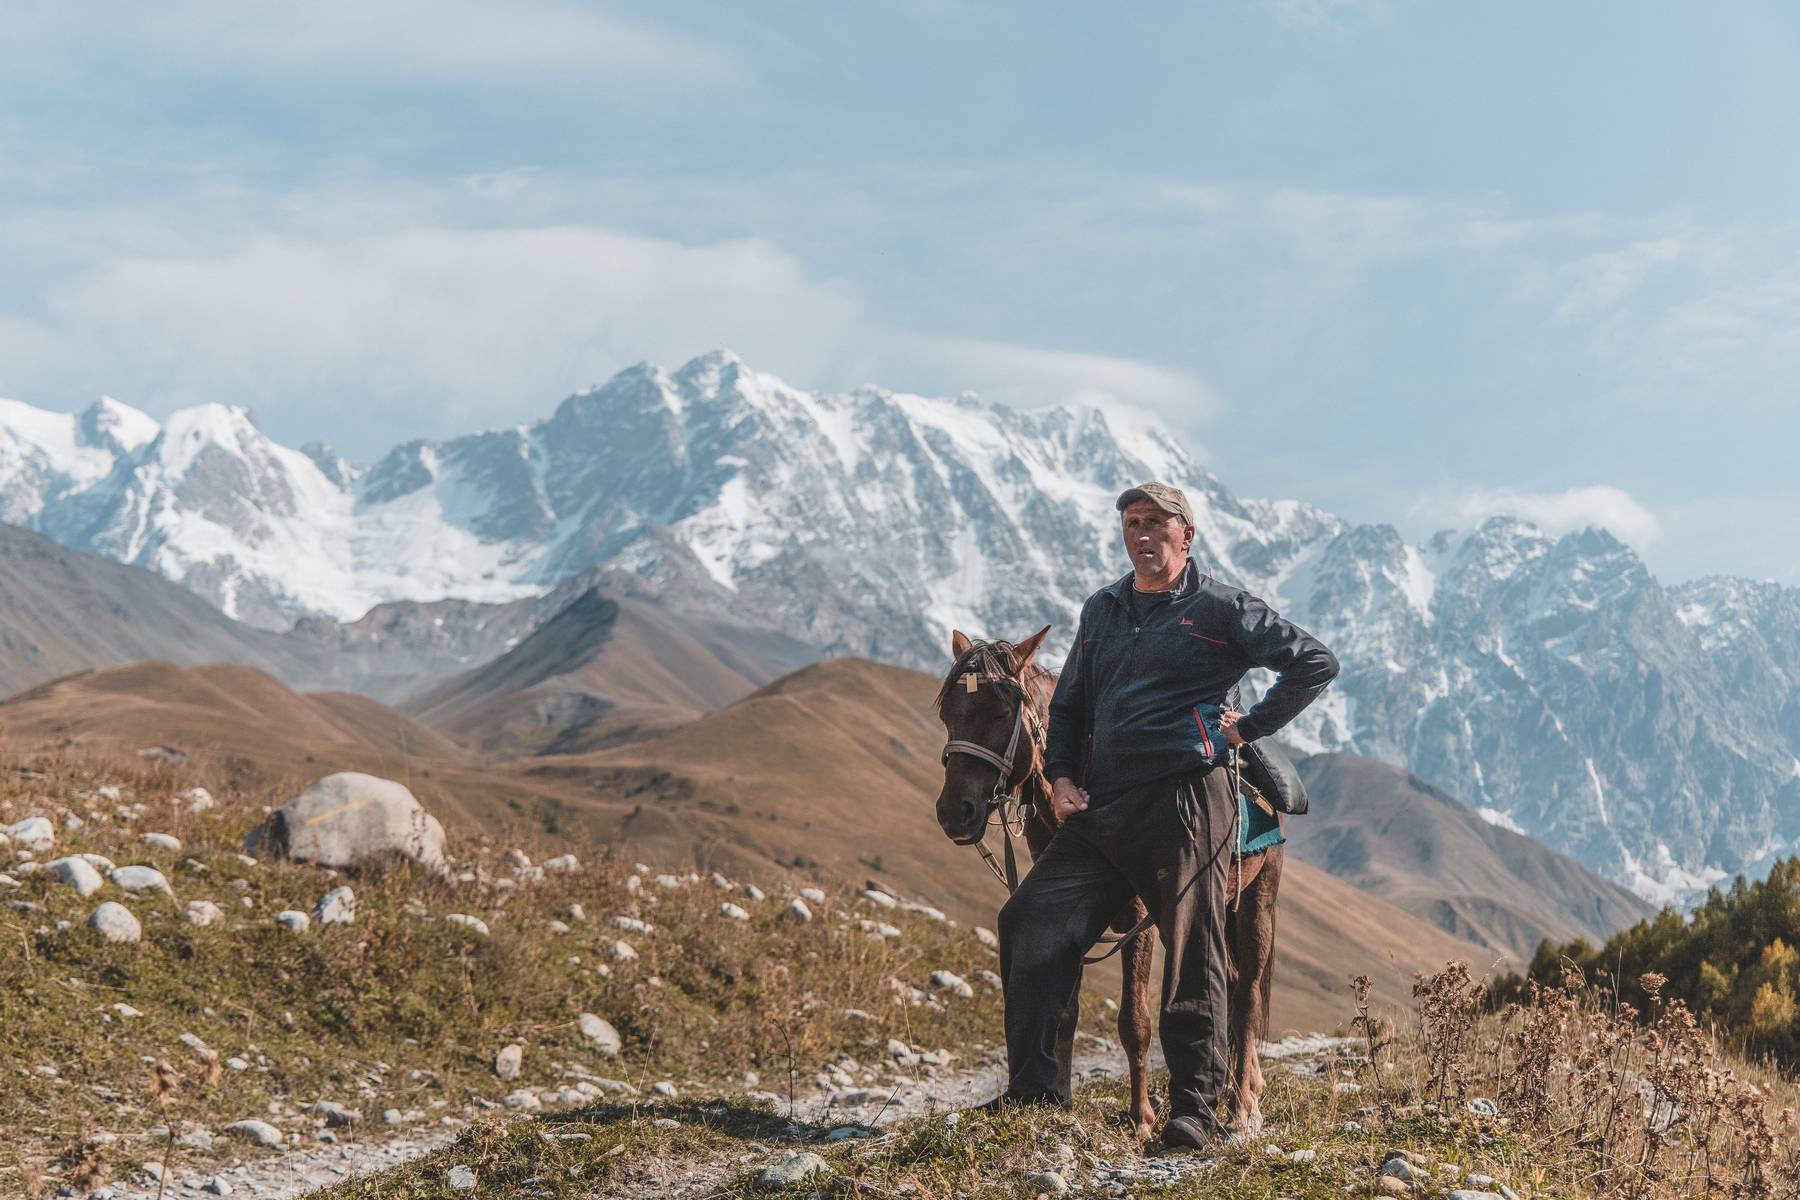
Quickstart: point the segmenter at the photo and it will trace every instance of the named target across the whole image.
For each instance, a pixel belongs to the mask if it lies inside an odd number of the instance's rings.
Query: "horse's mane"
[[[977,641],[953,663],[942,683],[934,701],[934,707],[940,710],[954,683],[961,674],[972,668],[984,650],[991,650],[1003,658],[1005,666],[1010,670],[1017,671],[1016,645],[1005,641],[983,642]],[[1028,696],[1032,694],[1032,684],[1046,677],[1054,677],[1055,673],[1032,662],[1018,680]]]

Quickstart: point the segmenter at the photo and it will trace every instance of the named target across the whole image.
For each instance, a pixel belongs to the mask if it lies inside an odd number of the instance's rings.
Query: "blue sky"
[[[364,459],[402,438],[535,419],[565,394],[642,358],[672,364],[720,344],[801,386],[978,392],[1025,405],[1086,398],[1171,427],[1240,494],[1299,497],[1416,536],[1505,508],[1559,529],[1598,520],[1637,545],[1667,580],[1720,571],[1800,582],[1800,10],[1778,4],[1472,4],[1290,0],[1123,6],[898,3],[578,5],[543,0],[258,4],[174,0],[159,6],[26,4],[10,14],[0,67],[0,395],[70,409],[105,391],[157,414],[204,399],[248,404],[283,442],[323,438]]]

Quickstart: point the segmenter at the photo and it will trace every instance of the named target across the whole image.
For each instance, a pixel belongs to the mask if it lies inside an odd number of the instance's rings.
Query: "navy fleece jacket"
[[[1236,726],[1245,741],[1273,734],[1311,703],[1339,672],[1338,660],[1319,640],[1277,614],[1262,599],[1203,575],[1191,559],[1170,600],[1142,612],[1141,624],[1135,623],[1130,599],[1131,573],[1097,592],[1084,603],[1077,633],[1050,705],[1047,772],[1052,781],[1067,776],[1098,797],[1169,775],[1205,769],[1221,753],[1216,711],[1251,666],[1275,670],[1278,681]]]

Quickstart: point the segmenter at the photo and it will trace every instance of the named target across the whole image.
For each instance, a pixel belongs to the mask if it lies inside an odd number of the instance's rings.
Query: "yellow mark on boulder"
[[[306,820],[304,824],[309,826],[339,815],[359,809],[373,802],[373,797],[364,797],[326,811]]]

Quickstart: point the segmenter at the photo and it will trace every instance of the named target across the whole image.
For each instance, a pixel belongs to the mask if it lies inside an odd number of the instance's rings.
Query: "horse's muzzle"
[[[987,823],[987,805],[978,801],[954,805],[954,815],[946,811],[947,806],[940,804],[938,814],[940,826],[946,834],[956,845],[973,845],[979,843],[985,834]]]

